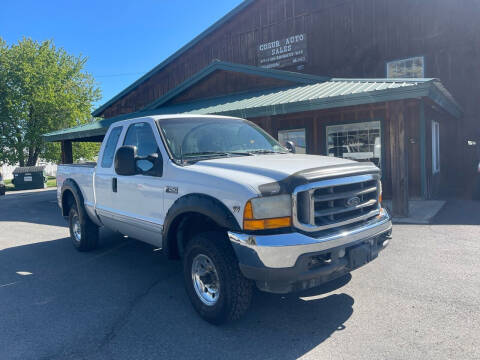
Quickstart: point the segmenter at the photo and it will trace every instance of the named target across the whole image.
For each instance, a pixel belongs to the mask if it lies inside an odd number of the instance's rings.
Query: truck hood
[[[316,169],[317,173],[322,171],[322,168],[330,168],[341,165],[357,165],[355,161],[331,157],[314,155],[292,154],[285,154],[271,155],[273,154],[224,158],[199,161],[195,164],[188,167],[191,170],[214,176],[219,177],[251,187],[257,192],[262,192],[258,189],[262,185],[284,180],[290,176],[303,171],[311,169]],[[374,170],[375,168],[371,163],[370,165]]]

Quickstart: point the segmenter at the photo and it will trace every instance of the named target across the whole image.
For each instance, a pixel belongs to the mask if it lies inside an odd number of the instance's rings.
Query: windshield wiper
[[[271,150],[263,149],[258,149],[260,150],[255,150],[249,151],[249,153],[254,154],[286,154],[286,152],[275,151]]]
[[[210,151],[207,151],[203,152],[189,153],[183,154],[183,157],[192,157],[219,156],[229,156],[229,153],[225,152],[218,152]]]
[[[203,152],[191,153],[183,154],[184,157],[198,157],[219,156],[229,156],[233,155],[240,156],[253,156],[253,154],[249,152],[232,151],[218,152],[210,151],[207,151]]]
[[[227,153],[232,155],[247,156],[252,156],[254,155],[250,152],[245,151],[247,152],[231,151],[230,151]]]
[[[182,154],[182,159],[186,160],[190,160],[194,159],[212,157],[218,157],[241,156],[253,156],[256,154],[285,154],[285,152],[280,152],[271,150],[263,149],[247,151],[244,152],[242,151],[231,151],[225,152],[209,151],[190,153]]]

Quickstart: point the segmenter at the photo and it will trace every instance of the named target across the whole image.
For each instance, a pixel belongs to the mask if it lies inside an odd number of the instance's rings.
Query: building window
[[[424,57],[414,57],[412,58],[392,61],[387,63],[387,78],[424,78],[425,74],[424,67]]]
[[[440,172],[440,134],[439,123],[436,121],[432,121],[432,169],[434,174],[435,174]]]
[[[278,131],[278,140],[284,147],[287,141],[292,141],[295,145],[296,149],[296,153],[302,154],[306,154],[306,132],[304,128],[303,129],[281,130]]]
[[[359,161],[370,161],[374,163],[378,166],[381,166],[381,128],[380,121],[367,122],[355,123],[341,125],[327,126],[326,130],[327,136],[327,146],[328,156],[344,158]]]

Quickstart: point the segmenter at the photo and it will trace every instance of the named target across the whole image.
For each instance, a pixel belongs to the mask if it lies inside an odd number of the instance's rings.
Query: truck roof
[[[154,115],[144,116],[136,118],[132,118],[121,121],[116,122],[116,124],[124,122],[129,121],[140,119],[150,118],[154,120],[171,119],[196,119],[203,120],[210,119],[214,120],[217,119],[232,119],[245,120],[237,117],[228,116],[214,115],[209,115],[187,114],[169,114],[167,115]]]

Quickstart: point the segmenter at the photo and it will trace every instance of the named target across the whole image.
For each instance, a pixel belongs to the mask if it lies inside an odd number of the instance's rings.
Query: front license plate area
[[[352,270],[360,267],[371,261],[373,258],[372,250],[370,244],[363,244],[354,247],[349,250],[349,265]]]

